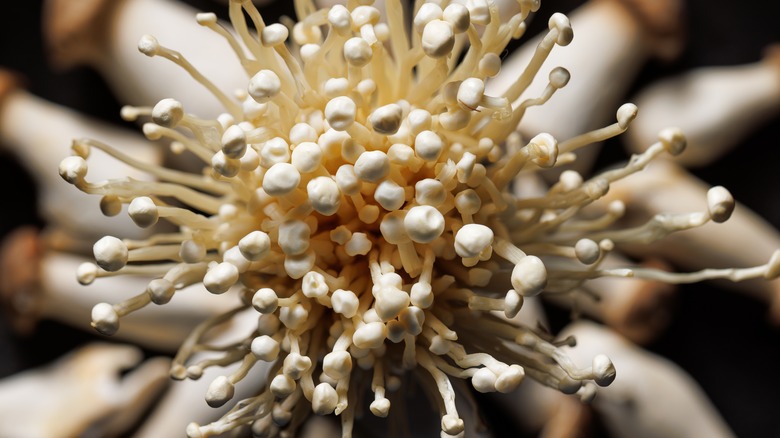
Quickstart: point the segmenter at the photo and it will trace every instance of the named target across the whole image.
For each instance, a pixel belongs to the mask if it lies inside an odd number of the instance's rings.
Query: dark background
[[[697,380],[737,435],[743,437],[780,437],[780,381],[777,377],[780,346],[780,329],[768,321],[765,304],[737,294],[722,290],[711,284],[685,286],[679,295],[679,302],[673,323],[649,349],[676,362]],[[780,40],[779,4],[764,0],[747,0],[738,3],[726,0],[687,0],[688,43],[682,57],[671,63],[649,62],[637,79],[632,92],[655,80],[701,66],[742,64],[760,60],[764,47]],[[41,1],[15,1],[5,5],[3,25],[0,29],[0,66],[23,73],[32,93],[91,115],[117,123],[120,106],[96,73],[85,68],[63,73],[52,71],[46,62],[40,34]],[[780,119],[775,118],[750,136],[738,147],[714,165],[693,172],[712,185],[724,185],[743,203],[771,222],[776,227],[780,227],[780,175],[777,149],[780,138]],[[13,334],[4,322],[0,320],[0,377],[48,362],[94,336],[80,330],[44,321],[33,335],[23,338]],[[12,157],[0,152],[0,193],[5,205],[0,213],[0,238],[13,228],[28,223],[42,225],[35,212],[35,188]],[[554,11],[566,12],[582,2],[571,0],[548,0],[542,4],[541,16],[533,21],[532,28],[537,29],[545,25],[548,15]],[[291,2],[279,1],[271,10],[263,12],[269,23],[281,14],[292,15]],[[602,164],[625,158],[617,141],[602,151]],[[205,10],[221,11],[219,4],[205,0],[187,0],[191,4]],[[593,432],[599,436],[603,431],[596,427]],[[491,419],[500,424],[500,416]]]

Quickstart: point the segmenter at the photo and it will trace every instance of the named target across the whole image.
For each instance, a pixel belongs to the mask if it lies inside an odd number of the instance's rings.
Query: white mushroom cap
[[[71,184],[75,184],[83,180],[86,175],[88,168],[86,161],[81,156],[69,156],[62,160],[59,166],[59,174],[64,180]]]
[[[440,137],[434,131],[426,130],[419,133],[415,138],[414,145],[414,149],[417,156],[426,161],[436,161],[442,153],[444,147],[444,143]]]
[[[660,140],[667,152],[674,156],[681,154],[684,151],[688,141],[680,128],[667,128],[661,131],[660,131],[658,136]]]
[[[113,306],[108,303],[99,303],[94,306],[91,313],[91,317],[92,321],[91,326],[95,328],[100,333],[108,336],[115,334],[119,327],[119,316]]]
[[[495,392],[496,390],[495,385],[497,378],[496,374],[486,367],[482,367],[477,370],[472,377],[472,385],[478,392],[485,393]]]
[[[291,192],[297,187],[301,180],[301,175],[297,168],[291,164],[287,163],[277,163],[270,167],[264,175],[262,186],[264,191],[270,195],[275,196],[282,196]]]
[[[183,262],[188,263],[196,263],[201,261],[205,258],[207,251],[205,245],[202,243],[191,239],[187,239],[181,243],[179,254]]]
[[[352,356],[346,351],[332,351],[324,356],[323,361],[323,372],[332,378],[339,380],[347,377],[350,375],[352,368]]]
[[[280,351],[280,344],[270,336],[266,335],[261,335],[253,339],[251,345],[251,351],[257,359],[269,362],[276,360]]]
[[[224,132],[221,141],[222,147],[222,151],[227,157],[235,159],[241,158],[244,154],[247,148],[246,139],[246,135],[243,129],[237,125],[232,125]]]
[[[106,271],[113,272],[120,270],[127,264],[129,253],[128,249],[122,240],[112,236],[104,236],[93,245],[93,252],[97,265]]]
[[[457,231],[455,238],[455,251],[460,257],[467,258],[479,257],[484,251],[488,249],[493,242],[494,235],[492,230],[487,226],[479,224],[466,224]]]
[[[385,324],[381,322],[369,322],[358,327],[355,331],[352,338],[353,344],[357,347],[363,349],[371,349],[378,348],[383,345],[387,335],[387,328]]]
[[[329,217],[337,212],[341,202],[341,193],[337,183],[332,177],[321,176],[310,180],[307,186],[307,191],[308,197],[313,209],[319,213]]]
[[[280,23],[275,23],[265,26],[261,33],[260,38],[262,44],[267,47],[274,47],[284,43],[289,36],[289,31],[287,27]]]
[[[99,271],[97,265],[93,263],[86,262],[80,264],[77,269],[77,280],[80,284],[85,285],[92,284],[97,277]]]
[[[346,96],[339,96],[332,99],[326,104],[325,111],[325,117],[332,129],[339,131],[344,131],[355,122],[357,108],[355,102],[350,98]]]
[[[432,21],[441,18],[443,14],[441,7],[435,3],[431,2],[427,2],[422,4],[415,15],[412,23],[415,31],[422,34],[426,25]]]
[[[353,233],[347,241],[344,246],[346,254],[350,256],[365,255],[370,251],[373,245],[372,241],[368,237],[367,233],[357,232],[358,233]]]
[[[390,170],[390,163],[389,159],[385,153],[381,151],[369,151],[360,155],[354,166],[354,172],[360,179],[369,182],[377,182],[386,177]]]
[[[469,27],[471,23],[470,20],[470,14],[467,7],[459,3],[450,3],[444,10],[442,14],[442,18],[451,25],[454,33],[459,34],[465,32]]]
[[[555,13],[549,18],[548,25],[549,30],[558,29],[558,37],[555,43],[561,46],[566,46],[572,41],[574,36],[570,21],[568,17],[561,13]]]
[[[333,413],[338,403],[339,398],[335,388],[329,384],[324,382],[317,385],[314,389],[312,397],[312,409],[315,414],[320,415],[327,415]]]
[[[574,248],[576,257],[584,264],[589,265],[595,263],[601,255],[601,250],[598,244],[594,240],[584,238],[577,241]]]
[[[445,224],[444,217],[436,208],[429,206],[416,206],[409,209],[404,219],[404,227],[409,237],[414,241],[420,243],[429,243],[439,237],[443,233]]]
[[[212,156],[211,163],[213,169],[219,174],[228,178],[236,176],[241,168],[241,164],[240,160],[226,156],[222,150],[219,150]]]
[[[128,207],[128,214],[136,225],[142,228],[148,228],[156,224],[159,218],[159,212],[157,207],[151,198],[144,196],[133,198]]]
[[[318,169],[321,164],[323,155],[321,147],[316,143],[309,141],[304,141],[306,142],[299,143],[292,152],[291,157],[291,163],[298,169],[300,173],[311,173]]]
[[[374,110],[371,114],[368,119],[372,126],[375,132],[386,135],[391,135],[396,133],[401,125],[403,117],[402,108],[397,104],[394,103],[382,106]]]
[[[213,380],[209,386],[205,396],[206,401],[209,406],[214,408],[222,406],[228,401],[233,398],[235,391],[234,385],[229,380],[226,376],[218,376]]]
[[[137,46],[139,51],[145,55],[151,57],[156,56],[160,50],[160,46],[156,38],[150,35],[146,34],[140,38]]]
[[[352,318],[357,312],[359,302],[358,298],[354,293],[354,292],[342,289],[338,289],[333,292],[331,299],[333,310],[338,313],[348,318]]]
[[[329,288],[323,275],[315,271],[310,271],[303,277],[301,285],[303,295],[309,298],[317,298],[322,297],[328,294]]]
[[[256,291],[252,299],[252,306],[259,312],[265,314],[270,314],[276,311],[278,307],[278,297],[272,288],[261,288]]]
[[[239,241],[238,246],[241,253],[247,260],[254,261],[262,259],[270,250],[271,243],[268,235],[264,232],[258,230],[250,232]]]
[[[419,204],[437,207],[445,201],[447,196],[447,192],[440,180],[429,178],[419,180],[415,185],[415,201]]]
[[[341,36],[346,35],[351,31],[352,25],[352,18],[350,12],[344,5],[338,4],[332,6],[328,12],[328,17],[327,15],[328,22]]]
[[[289,163],[291,155],[288,143],[282,137],[274,137],[263,144],[260,151],[261,166],[268,168],[278,163]]]
[[[221,294],[225,292],[237,282],[239,278],[239,270],[234,264],[223,262],[214,266],[207,271],[203,279],[203,284],[208,291],[215,294]]]
[[[734,199],[730,192],[723,186],[716,186],[709,189],[707,193],[707,197],[708,211],[713,221],[717,223],[722,223],[729,219],[734,210],[736,204]]]
[[[283,252],[287,255],[296,256],[304,253],[309,247],[310,241],[311,230],[307,224],[300,220],[288,220],[279,225],[278,232],[278,243]]]
[[[511,281],[514,288],[521,296],[528,297],[534,296],[540,293],[546,285],[547,279],[547,273],[544,263],[537,256],[525,256],[516,264],[511,275]]]
[[[386,397],[377,398],[371,402],[370,406],[370,410],[376,417],[384,418],[388,416],[391,405],[391,402]]]
[[[259,103],[264,103],[273,98],[281,92],[281,82],[277,74],[271,70],[259,70],[250,80],[248,86],[248,93],[253,99]]]
[[[495,385],[497,391],[503,393],[509,393],[514,391],[524,378],[525,374],[524,370],[520,365],[512,364],[499,375]]]
[[[273,378],[270,385],[270,389],[274,396],[280,398],[284,398],[291,394],[291,393],[295,391],[297,385],[293,379],[285,374],[279,374]]]
[[[152,120],[159,125],[170,128],[175,128],[184,117],[184,111],[181,102],[171,98],[167,98],[159,101],[152,109]]]
[[[175,293],[175,287],[173,283],[163,278],[159,278],[150,281],[147,287],[147,290],[153,303],[160,305],[168,303]]]
[[[378,184],[374,194],[374,198],[379,204],[383,208],[388,211],[392,211],[397,210],[402,207],[405,201],[405,189],[391,180],[385,180]]]
[[[435,58],[440,58],[450,54],[454,46],[455,39],[452,25],[446,21],[435,19],[426,24],[422,34],[422,47],[425,54],[430,57]]]
[[[611,360],[606,355],[598,354],[593,358],[592,365],[592,370],[595,382],[600,386],[604,387],[610,385],[614,380],[616,376],[616,370]]]
[[[370,62],[373,54],[371,47],[367,41],[359,37],[352,37],[344,43],[344,48],[343,52],[346,60],[349,64],[358,67],[362,67]]]

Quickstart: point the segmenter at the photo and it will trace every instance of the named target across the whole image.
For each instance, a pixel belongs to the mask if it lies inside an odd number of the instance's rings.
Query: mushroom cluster
[[[249,77],[245,90],[221,90],[177,52],[147,34],[137,46],[145,56],[166,58],[181,67],[215,96],[225,111],[213,120],[190,114],[178,100],[164,99],[152,107],[126,107],[121,114],[128,120],[144,120],[143,131],[148,140],[167,139],[174,153],[197,156],[205,170],[180,170],[146,163],[92,138],[74,140],[73,155],[61,161],[60,176],[84,192],[101,196],[100,209],[107,217],[119,214],[125,204],[134,224],[147,229],[163,218],[176,229],[136,241],[108,235],[94,244],[95,263],[81,264],[76,275],[82,285],[113,275],[145,275],[154,278],[137,296],[116,304],[100,303],[92,311],[92,325],[103,335],[116,333],[122,317],[150,304],[165,305],[184,288],[201,282],[212,295],[237,290],[241,300],[232,311],[203,322],[182,345],[170,368],[173,379],[197,379],[210,367],[241,363],[233,372],[212,380],[205,398],[215,408],[232,401],[237,385],[259,361],[270,363],[265,389],[209,425],[189,424],[188,437],[206,437],[247,425],[258,436],[293,434],[309,413],[340,415],[344,436],[352,432],[361,390],[371,386],[370,413],[383,418],[391,413],[391,399],[410,370],[419,369],[440,400],[442,436],[463,436],[465,426],[456,406],[453,379],[467,379],[478,392],[511,392],[527,377],[587,401],[616,378],[615,368],[605,355],[594,355],[591,367],[578,368],[561,347],[575,345],[573,337],[558,340],[517,318],[526,297],[570,293],[592,278],[631,277],[678,283],[712,279],[776,278],[780,272],[780,253],[755,268],[711,270],[681,274],[640,267],[602,267],[617,243],[650,243],[674,232],[728,219],[736,203],[726,189],[714,186],[707,193],[707,209],[683,214],[660,214],[638,227],[620,228],[624,204],[596,205],[613,183],[643,169],[656,156],[682,153],[686,139],[678,129],[663,130],[654,143],[623,166],[586,179],[575,170],[564,170],[546,192],[520,197],[514,185],[522,173],[539,172],[574,162],[577,149],[624,133],[637,113],[636,105],[622,105],[613,125],[560,140],[545,132],[525,140],[516,129],[528,109],[543,104],[570,80],[563,67],[551,69],[542,95],[524,96],[553,48],[571,43],[574,34],[566,15],[554,14],[529,63],[501,96],[486,95],[486,83],[501,72],[501,54],[510,41],[522,37],[528,15],[539,8],[539,0],[518,0],[519,12],[507,19],[492,0],[420,2],[408,24],[400,2],[388,1],[382,11],[363,0],[317,10],[310,1],[295,1],[299,22],[266,24],[250,0],[230,0],[229,13],[234,34],[221,25],[214,14],[198,14],[197,22],[225,40]],[[88,157],[95,149],[153,177],[88,181]],[[245,312],[257,312],[257,323],[243,340],[224,346],[209,343],[210,330]]]

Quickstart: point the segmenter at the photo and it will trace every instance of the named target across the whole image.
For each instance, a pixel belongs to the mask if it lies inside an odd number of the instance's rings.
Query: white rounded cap
[[[415,137],[414,150],[418,157],[426,161],[436,161],[442,153],[444,147],[444,143],[440,137],[434,131],[426,130],[421,132]]]
[[[296,382],[290,377],[284,374],[279,374],[273,378],[270,385],[270,389],[272,393],[275,397],[282,398],[286,397],[296,390]]]
[[[409,210],[404,218],[404,227],[409,238],[418,243],[429,243],[436,239],[444,232],[445,222],[443,215],[434,207],[422,205],[413,207]]]
[[[283,196],[293,191],[300,184],[301,177],[300,173],[294,165],[287,163],[277,163],[270,167],[266,172],[263,178],[262,187],[265,192],[272,196]]]
[[[239,278],[239,272],[237,267],[230,263],[222,262],[208,270],[204,276],[203,283],[206,289],[213,294],[221,294],[225,292],[237,282]]]
[[[466,224],[457,231],[455,238],[455,251],[460,257],[467,258],[479,257],[493,243],[494,235],[493,231],[487,226],[479,224]]]
[[[713,221],[717,223],[722,223],[729,219],[734,210],[736,204],[734,199],[730,192],[723,186],[716,186],[709,189],[707,193],[708,212]]]
[[[421,41],[423,50],[426,55],[433,58],[438,58],[443,57],[451,53],[455,42],[453,26],[445,21],[436,19],[427,23],[424,28]]]
[[[152,120],[159,125],[170,128],[174,128],[177,126],[184,116],[184,111],[181,102],[171,98],[166,98],[159,101],[152,109]]]
[[[684,151],[688,141],[680,128],[667,128],[659,132],[659,139],[667,152],[674,156],[681,154]]]
[[[133,198],[128,207],[128,214],[136,225],[142,228],[148,228],[156,224],[159,218],[159,213],[157,207],[151,198],[144,196]]]
[[[381,322],[370,322],[360,326],[354,333],[352,339],[354,345],[359,348],[364,349],[371,349],[378,348],[383,345],[387,334],[387,328],[385,324]]]
[[[369,182],[377,182],[386,177],[390,169],[390,162],[388,157],[383,151],[369,151],[361,154],[355,163],[354,167],[354,171],[359,179]]]
[[[359,37],[353,37],[345,42],[343,48],[344,57],[349,64],[356,67],[362,67],[368,64],[371,60],[373,53],[371,47],[367,41]]]
[[[495,385],[497,378],[496,374],[486,367],[482,367],[476,371],[472,377],[472,386],[479,392],[484,393],[495,392],[496,390]]]
[[[127,247],[122,240],[112,236],[104,236],[93,245],[93,252],[97,265],[103,269],[110,272],[114,272],[119,270],[127,264],[129,252]]]
[[[232,125],[226,129],[221,139],[222,151],[226,156],[233,159],[237,159],[243,156],[247,148],[245,131],[240,126],[236,125]]]
[[[338,380],[349,377],[352,367],[352,359],[350,354],[345,351],[332,351],[324,356],[323,361],[323,372],[332,378]]]
[[[333,310],[338,313],[348,318],[352,318],[357,312],[359,301],[356,295],[351,291],[339,289],[332,294],[331,301]]]
[[[262,259],[270,250],[271,243],[268,235],[264,232],[258,230],[250,232],[239,241],[238,246],[241,253],[247,260],[254,261]]]
[[[391,180],[384,180],[375,188],[374,197],[381,207],[388,211],[398,210],[405,202],[405,189]]]
[[[594,376],[594,380],[598,385],[603,387],[611,384],[614,380],[616,376],[616,370],[611,360],[606,355],[600,354],[594,357],[592,363],[592,371]]]
[[[307,194],[313,209],[319,213],[328,216],[335,214],[339,208],[341,200],[341,193],[337,184],[332,177],[320,176],[309,181],[307,185]]]
[[[86,175],[88,168],[86,161],[81,156],[69,156],[61,161],[59,167],[59,173],[62,178],[69,183],[74,184],[82,180]]]
[[[223,405],[228,401],[233,398],[235,391],[234,385],[230,382],[226,376],[218,376],[212,381],[207,390],[205,398],[208,405],[213,408],[219,407]]]
[[[91,314],[92,323],[91,324],[99,333],[106,335],[111,335],[115,334],[119,327],[119,317],[116,311],[112,305],[108,303],[98,303],[93,308]]]
[[[546,285],[547,277],[546,269],[544,263],[537,256],[525,256],[516,264],[511,275],[511,282],[515,290],[522,296],[527,297],[534,296],[540,293]]]
[[[175,287],[173,283],[163,278],[158,278],[150,281],[147,287],[147,290],[153,303],[160,305],[168,303],[175,293]]]
[[[271,70],[260,70],[250,79],[248,87],[248,93],[253,99],[259,103],[265,103],[277,95],[278,95],[281,90],[281,82],[277,74]]]
[[[588,265],[595,263],[601,255],[601,251],[599,245],[591,239],[584,238],[577,241],[574,248],[576,256],[581,263]]]
[[[77,280],[80,284],[84,285],[88,285],[94,282],[97,277],[99,271],[97,266],[93,263],[86,262],[80,264],[77,268]]]
[[[382,106],[374,110],[371,114],[368,119],[372,126],[375,132],[386,135],[391,135],[397,132],[401,124],[403,117],[403,113],[402,108],[397,104],[394,103]]]
[[[326,120],[327,120],[330,127],[337,131],[343,131],[345,130],[354,123],[356,115],[356,104],[352,99],[346,96],[339,96],[332,99],[326,104],[325,113]]]
[[[316,142],[306,141],[305,142],[299,143],[291,153],[291,163],[298,169],[300,173],[311,173],[318,169],[322,160],[322,150]]]
[[[333,413],[338,403],[339,398],[335,388],[329,384],[324,382],[317,385],[314,390],[312,397],[312,409],[315,414],[320,415],[327,415]]]
[[[207,251],[204,244],[191,239],[187,239],[182,242],[180,247],[179,254],[183,262],[188,263],[196,263],[201,261],[205,258]]]
[[[252,306],[259,312],[265,314],[272,314],[278,307],[278,297],[272,288],[261,288],[254,293],[252,300]]]
[[[370,410],[376,417],[384,418],[388,416],[391,405],[390,401],[386,397],[382,397],[374,400],[370,405]]]
[[[447,192],[442,184],[439,180],[432,178],[426,178],[419,181],[415,184],[415,201],[419,204],[437,207],[445,201],[447,197]]]
[[[300,220],[288,220],[279,225],[278,230],[278,244],[286,256],[295,256],[303,254],[310,247],[310,240],[311,230],[305,222]]]
[[[322,297],[328,294],[329,288],[323,275],[315,271],[310,271],[303,277],[301,285],[302,291],[305,296],[309,298],[317,298]]]
[[[290,149],[288,144],[282,137],[275,137],[263,143],[260,149],[260,162],[261,166],[268,168],[278,163],[288,163],[290,160]]]
[[[279,355],[280,346],[278,342],[273,338],[267,335],[262,335],[253,339],[251,348],[252,352],[258,360],[262,360],[268,362],[274,361]]]
[[[287,27],[280,23],[274,23],[266,26],[262,31],[260,37],[262,44],[267,47],[274,47],[284,43],[287,39],[289,35],[289,31]]]

